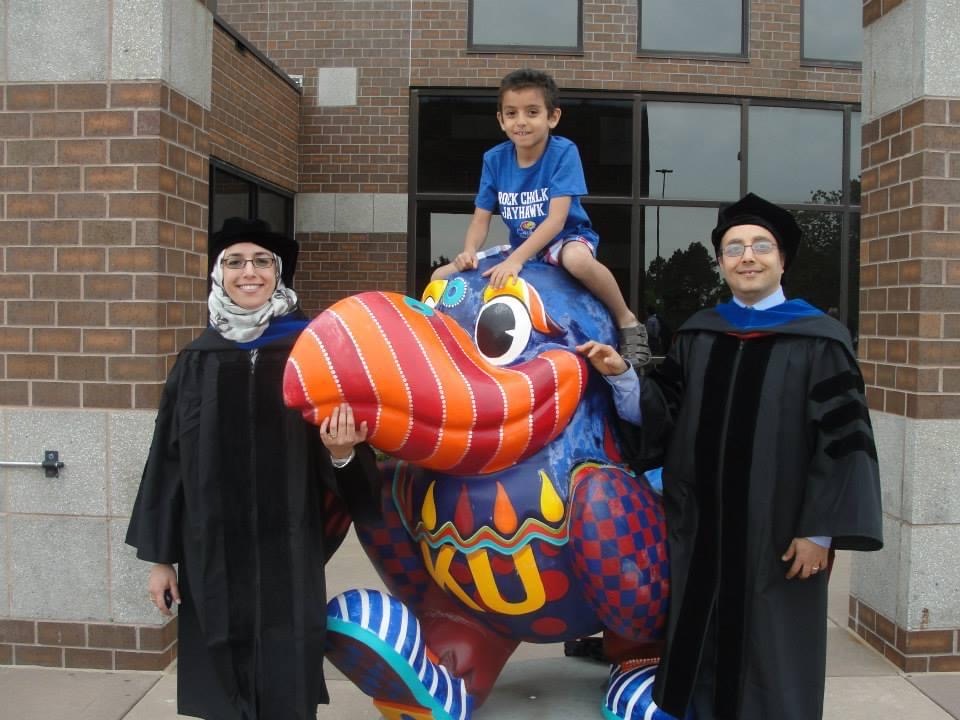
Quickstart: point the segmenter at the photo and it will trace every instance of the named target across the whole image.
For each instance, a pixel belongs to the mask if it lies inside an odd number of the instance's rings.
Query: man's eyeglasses
[[[777,249],[777,244],[771,241],[759,240],[750,245],[737,242],[733,242],[724,247],[721,251],[723,255],[730,258],[734,258],[743,256],[747,248],[752,248],[755,255],[763,255],[768,254]]]
[[[274,266],[275,260],[274,255],[257,255],[251,258],[246,258],[240,255],[230,255],[223,258],[222,265],[227,268],[233,270],[239,270],[244,268],[248,262],[251,262],[256,269],[267,269]]]

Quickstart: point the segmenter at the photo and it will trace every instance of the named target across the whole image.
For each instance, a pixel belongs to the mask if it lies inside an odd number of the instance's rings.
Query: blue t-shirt
[[[571,206],[563,228],[554,241],[581,234],[596,247],[599,240],[579,199],[588,192],[578,149],[573,142],[566,138],[550,135],[543,154],[535,164],[524,169],[518,166],[514,144],[507,140],[484,153],[482,174],[475,206],[493,213],[498,211],[509,229],[511,246],[515,248],[522,244],[548,215],[550,199],[557,197],[571,197]]]

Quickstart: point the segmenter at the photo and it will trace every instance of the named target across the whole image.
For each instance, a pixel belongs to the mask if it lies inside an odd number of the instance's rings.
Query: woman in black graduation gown
[[[315,718],[317,704],[329,702],[322,671],[326,617],[324,565],[347,531],[350,516],[377,511],[377,473],[372,451],[364,442],[367,426],[356,427],[349,406],[339,408],[317,429],[283,404],[282,379],[287,356],[306,321],[291,286],[298,248],[294,240],[271,232],[267,223],[231,218],[211,240],[210,327],[181,352],[166,382],[151,446],[126,538],[140,558],[154,563],[147,583],[152,601],[166,615],[170,602],[178,605],[178,712],[211,720],[286,720]]]

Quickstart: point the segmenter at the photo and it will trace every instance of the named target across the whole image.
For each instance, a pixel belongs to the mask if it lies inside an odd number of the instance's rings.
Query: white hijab
[[[260,337],[269,324],[271,318],[284,316],[298,308],[298,298],[294,291],[286,287],[282,280],[282,259],[274,252],[276,286],[269,300],[257,309],[245,309],[234,303],[224,288],[222,262],[226,249],[216,259],[211,273],[212,285],[208,300],[210,323],[224,338],[240,343],[250,342]]]

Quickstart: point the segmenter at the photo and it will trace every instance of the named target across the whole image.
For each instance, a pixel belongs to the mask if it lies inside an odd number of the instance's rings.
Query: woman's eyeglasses
[[[764,240],[760,240],[748,245],[737,242],[733,242],[724,247],[721,251],[724,256],[731,258],[740,257],[744,255],[747,248],[752,248],[755,255],[764,255],[773,252],[777,247],[776,243]]]
[[[275,260],[274,255],[257,255],[251,258],[246,258],[240,255],[230,255],[223,258],[221,262],[224,267],[233,270],[239,270],[244,268],[248,262],[251,262],[256,269],[267,269],[274,266]]]

